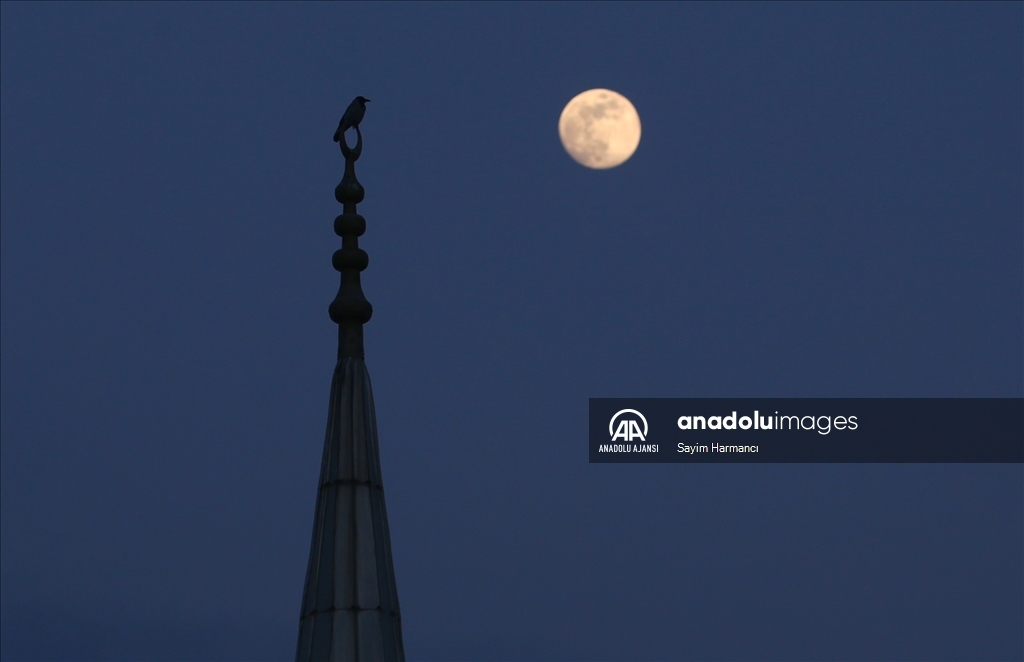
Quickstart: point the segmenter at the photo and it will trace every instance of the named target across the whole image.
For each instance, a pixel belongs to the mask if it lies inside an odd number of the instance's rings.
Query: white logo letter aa
[[[612,441],[621,440],[629,442],[634,440],[645,441],[645,437],[648,431],[648,427],[646,419],[640,412],[630,409],[625,409],[616,413],[611,419],[609,423],[609,432]],[[616,428],[615,422],[618,417],[625,413],[631,413],[637,415],[644,424],[644,428],[642,432],[636,420],[621,420]]]

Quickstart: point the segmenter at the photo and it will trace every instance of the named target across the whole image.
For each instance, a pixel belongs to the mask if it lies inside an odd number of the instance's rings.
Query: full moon
[[[580,164],[593,169],[608,169],[622,164],[632,156],[640,142],[641,126],[637,110],[627,98],[611,90],[598,88],[585,91],[574,97],[564,108],[559,119],[559,133],[562,143],[568,154]]]

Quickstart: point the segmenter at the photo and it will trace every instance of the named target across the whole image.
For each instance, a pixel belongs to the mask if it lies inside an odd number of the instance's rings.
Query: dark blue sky
[[[337,333],[326,312],[339,283],[330,261],[342,158],[330,138],[345,107],[357,93],[370,98],[358,175],[367,190],[364,291],[376,310],[366,332],[407,653],[413,659],[843,659],[1019,659],[1024,653],[1024,478],[1021,465],[588,465],[587,406],[589,397],[1017,397],[1024,395],[1024,14],[1021,3],[913,4],[4,4],[0,23],[2,215],[2,420],[2,654],[5,659],[284,659],[293,656]],[[592,86],[614,89],[634,102],[644,127],[632,160],[608,172],[583,169],[564,153],[557,136],[557,118],[567,100]]]

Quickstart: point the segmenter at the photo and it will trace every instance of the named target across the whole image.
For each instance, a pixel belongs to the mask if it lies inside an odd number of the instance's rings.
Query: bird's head
[[[365,103],[370,101],[370,100],[366,98],[361,96],[357,96],[356,99],[358,101],[362,104],[366,104]]]

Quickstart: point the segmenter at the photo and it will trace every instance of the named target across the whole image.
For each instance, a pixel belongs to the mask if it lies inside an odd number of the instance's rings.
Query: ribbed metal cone
[[[399,611],[381,475],[375,414],[370,380],[362,357],[343,357],[338,362],[332,382],[328,422],[317,501],[312,544],[302,605],[297,660],[404,660]]]

